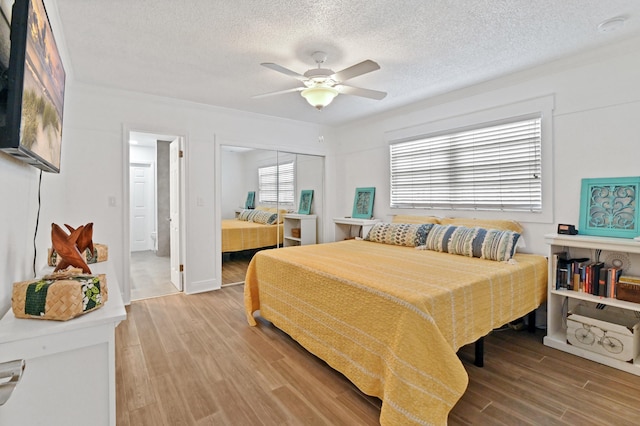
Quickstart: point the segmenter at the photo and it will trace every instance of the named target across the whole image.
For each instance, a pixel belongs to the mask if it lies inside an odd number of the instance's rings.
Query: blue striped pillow
[[[256,210],[250,209],[243,209],[238,216],[238,220],[247,221],[249,221],[251,216],[252,217],[255,214]]]
[[[486,259],[500,261],[507,261],[513,258],[516,251],[517,244],[520,234],[514,231],[491,229],[487,230],[480,228],[480,231],[474,241],[474,257],[478,257],[476,255],[478,248],[480,251],[480,257]]]
[[[272,213],[268,211],[260,210],[255,210],[255,214],[251,215],[249,221],[256,223],[265,224],[271,225],[275,223],[277,219],[278,215],[277,213]]]
[[[427,236],[425,244],[426,249],[435,251],[444,252],[448,252],[449,238],[450,240],[451,235],[457,228],[456,226],[448,225],[444,225],[434,224]]]
[[[427,249],[454,254],[499,261],[506,261],[511,259],[515,253],[517,244],[520,234],[514,231],[491,229],[486,229],[477,227],[469,228],[460,226],[446,225],[434,225],[427,237],[425,245]]]

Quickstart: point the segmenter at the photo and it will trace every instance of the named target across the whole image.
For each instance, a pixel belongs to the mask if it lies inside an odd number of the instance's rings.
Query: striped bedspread
[[[249,325],[257,325],[253,313],[260,309],[260,315],[288,334],[308,350],[348,377],[359,389],[382,400],[380,422],[384,425],[429,424],[446,424],[448,414],[465,390],[468,382],[467,374],[456,353],[459,348],[478,339],[497,327],[525,315],[541,304],[546,298],[547,264],[545,256],[517,254],[513,264],[364,241],[350,240],[333,243],[262,251],[255,255],[248,268],[245,285],[245,307]]]
[[[283,224],[273,225],[269,225],[234,219],[222,220],[222,253],[231,252],[275,246],[279,243],[283,243]]]

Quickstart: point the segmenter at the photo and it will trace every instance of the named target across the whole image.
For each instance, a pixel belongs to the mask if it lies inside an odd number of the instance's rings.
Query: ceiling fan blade
[[[271,96],[276,95],[294,92],[299,91],[301,91],[305,89],[305,87],[297,87],[295,88],[289,89],[272,92],[252,96],[252,98],[257,99]]]
[[[261,63],[261,65],[268,68],[273,70],[284,74],[299,80],[302,81],[308,80],[305,76],[274,63]]]
[[[367,89],[344,85],[338,85],[334,87],[341,93],[344,94],[357,96],[364,97],[377,100],[381,100],[388,94],[385,92]]]
[[[331,77],[338,82],[342,82],[355,77],[374,71],[380,69],[380,66],[375,62],[371,60],[366,60],[336,73]]]

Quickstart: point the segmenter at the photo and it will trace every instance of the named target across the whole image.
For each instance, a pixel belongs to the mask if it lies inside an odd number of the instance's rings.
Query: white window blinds
[[[390,144],[391,192],[391,207],[400,208],[473,209],[482,210],[505,210],[538,212],[542,210],[541,177],[541,116],[531,119],[521,120],[462,131]]]
[[[259,203],[266,204],[294,204],[294,189],[295,185],[294,178],[294,163],[290,162],[277,165],[258,168],[259,180]]]

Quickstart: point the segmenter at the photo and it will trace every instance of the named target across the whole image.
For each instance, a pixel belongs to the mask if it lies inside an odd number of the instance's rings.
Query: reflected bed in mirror
[[[312,214],[318,214],[318,234],[321,234],[321,219],[323,207],[324,157],[271,150],[256,149],[226,145],[221,145],[221,247],[222,269],[221,274],[223,286],[243,283],[249,261],[257,251],[266,248],[278,248],[282,246],[283,233],[282,220],[283,213],[295,211],[300,201],[299,196],[301,189],[312,189],[314,193]],[[240,220],[242,215],[251,215],[244,209],[247,195],[251,191],[255,192],[255,210],[261,210],[280,213],[278,224],[259,224],[260,220]],[[265,215],[262,221],[269,221]]]

